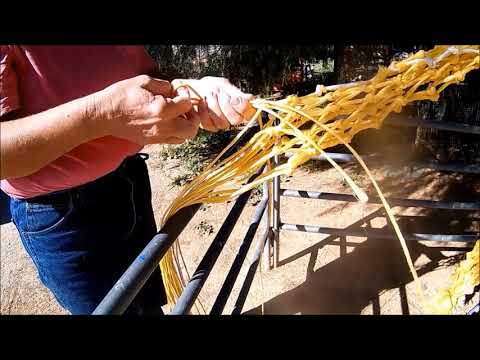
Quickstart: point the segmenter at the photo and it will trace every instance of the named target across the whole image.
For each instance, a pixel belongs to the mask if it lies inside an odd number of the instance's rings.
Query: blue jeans
[[[119,278],[157,232],[151,201],[151,188],[144,154],[138,154],[125,160],[117,170],[88,184],[67,190],[28,199],[12,199],[10,207],[13,219],[25,248],[37,268],[40,280],[53,293],[60,305],[73,314],[91,314]],[[162,314],[160,306],[166,304],[166,298],[159,267],[158,266],[125,314]]]

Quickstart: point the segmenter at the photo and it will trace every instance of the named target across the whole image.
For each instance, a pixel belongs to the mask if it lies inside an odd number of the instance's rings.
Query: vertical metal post
[[[271,245],[273,249],[273,268],[276,268],[278,263],[279,257],[279,243],[280,221],[280,176],[273,177],[273,192],[272,196],[273,200],[272,228],[272,235],[271,237],[272,241]],[[274,156],[274,165],[275,167],[279,165],[279,156]]]
[[[271,260],[271,267],[269,262],[268,269],[275,268],[277,267],[279,258],[279,243],[280,221],[280,175],[273,178],[272,186],[271,215],[271,221],[268,238],[267,245],[269,253],[268,255]],[[279,155],[275,155],[273,159],[273,167],[275,168],[280,165],[280,159]],[[278,125],[280,120],[276,119],[273,125]],[[270,256],[270,251],[273,253]]]
[[[280,222],[280,176],[275,176],[272,181],[267,184],[272,186],[272,195],[269,199],[269,204],[267,220],[267,230],[268,236],[263,253],[263,267],[268,270],[277,266],[278,261],[278,257]],[[276,168],[280,163],[280,159],[277,154],[273,159],[273,168]],[[280,120],[275,120],[273,124],[278,125]]]
[[[347,240],[346,236],[341,236],[339,237],[340,243],[340,257],[348,255],[347,254],[347,249],[346,240]]]
[[[273,199],[271,196],[269,196],[266,215],[264,218],[265,227],[265,231],[268,235],[266,240],[264,243],[264,247],[262,253],[262,269],[271,270],[271,243],[273,242],[271,238],[272,230],[271,232],[272,225],[271,221],[272,217]],[[273,182],[269,181],[264,183],[263,191],[269,191]]]

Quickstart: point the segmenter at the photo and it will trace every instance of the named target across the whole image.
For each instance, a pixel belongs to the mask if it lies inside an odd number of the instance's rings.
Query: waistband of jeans
[[[83,193],[100,188],[104,185],[108,185],[109,182],[122,178],[127,178],[131,175],[130,171],[132,171],[135,165],[141,160],[144,162],[149,158],[149,155],[145,153],[138,153],[124,159],[120,165],[113,171],[103,176],[85,184],[70,188],[57,191],[24,200],[33,202],[50,200],[53,198]]]

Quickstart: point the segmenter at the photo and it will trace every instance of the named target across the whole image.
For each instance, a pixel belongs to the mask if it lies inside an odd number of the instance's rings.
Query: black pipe
[[[235,225],[248,200],[251,193],[251,190],[239,196],[221,227],[188,283],[170,314],[171,315],[176,315],[187,314],[193,305],[199,293],[211,271]]]
[[[168,248],[165,244],[168,242],[168,234],[157,234],[148,244],[127,270],[115,284],[103,300],[94,311],[91,315],[103,315],[107,314],[118,315],[123,314],[158,265],[158,262]]]
[[[417,127],[429,128],[450,131],[463,133],[480,135],[480,126],[468,125],[468,124],[452,122],[453,121],[430,121],[424,120],[417,118],[412,118],[396,114],[392,114],[385,120],[384,124],[389,125]]]
[[[479,315],[480,313],[480,303],[477,304],[471,309],[467,312],[467,315]]]
[[[201,206],[198,203],[189,207],[182,209],[173,216],[165,225],[162,229],[148,244],[120,278],[91,315],[99,315],[112,314],[116,315],[124,313],[155,269],[158,266],[161,259],[172,245],[178,236]]]
[[[428,160],[424,161],[415,161],[405,162],[404,166],[405,166],[411,169],[419,169],[426,168],[439,171],[464,173],[473,174],[480,174],[480,166],[476,164],[467,164],[459,162],[442,163],[435,160]],[[353,155],[345,153],[335,153],[325,152],[325,154],[314,156],[310,159],[316,161],[326,161],[325,155],[328,155],[330,158],[338,163],[347,163],[356,161]],[[380,160],[385,161],[379,154],[370,154],[368,155],[361,155],[362,159],[367,163]],[[291,157],[295,154],[292,152],[287,152],[285,155],[286,159]]]
[[[440,209],[467,210],[480,210],[480,201],[474,202],[439,201],[415,199],[386,198],[387,202],[392,206],[411,207],[431,208]],[[289,189],[281,189],[281,195],[286,197],[305,198],[353,202],[357,202],[358,200],[355,196],[347,194],[343,194],[323,192],[309,191]],[[382,204],[380,198],[376,197],[369,197],[368,203],[377,204]]]
[[[411,169],[426,168],[440,171],[449,172],[453,172],[473,174],[480,174],[480,166],[475,164],[465,164],[457,162],[447,163],[442,163],[435,160],[430,160],[426,161],[422,161],[412,162],[406,165]]]
[[[220,315],[222,312],[230,295],[234,285],[248,252],[268,203],[268,188],[264,185],[264,192],[262,200],[256,209],[246,234],[236,256],[213,305],[210,314],[213,315]]]
[[[318,233],[342,236],[349,236],[375,238],[391,238],[395,235],[391,232],[380,229],[375,229],[371,228],[367,229],[349,229],[337,228],[323,227],[315,225],[294,224],[282,223],[280,228],[281,230],[296,231],[312,233]],[[477,241],[480,236],[480,233],[450,234],[434,234],[412,233],[405,233],[404,235],[405,240],[416,241],[440,241],[463,242],[472,242]]]
[[[253,282],[254,277],[259,264],[261,255],[266,243],[270,233],[270,229],[267,229],[262,237],[259,242],[255,251],[253,259],[246,276],[243,284],[241,288],[233,309],[231,315],[238,315],[241,313],[250,289]]]
[[[154,238],[147,245],[116,283],[97,307],[92,314],[94,315],[113,314],[122,314],[128,307],[151,275],[162,258],[198,210],[201,204],[195,204],[186,208],[180,210],[171,218]],[[243,143],[255,133],[257,129],[253,127],[246,131],[238,143],[226,152],[220,159],[224,159],[233,154],[239,147]]]

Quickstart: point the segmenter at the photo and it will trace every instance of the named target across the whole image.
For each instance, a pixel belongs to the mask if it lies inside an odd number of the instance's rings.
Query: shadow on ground
[[[280,260],[279,267],[307,255],[310,259],[305,282],[293,289],[277,296],[264,303],[263,312],[268,314],[360,314],[367,306],[372,305],[374,314],[381,314],[380,296],[382,292],[397,288],[400,295],[402,314],[409,314],[410,312],[405,286],[414,280],[410,273],[399,242],[392,233],[392,237],[388,239],[380,239],[368,238],[360,243],[347,243],[346,238],[332,235],[312,246],[288,258]],[[420,175],[409,173],[400,162],[392,167],[389,162],[390,169],[397,175],[387,175],[377,182],[386,196],[409,198],[419,191],[421,198],[438,200],[476,202],[480,201],[480,176],[473,174],[448,173],[442,174],[436,171],[424,170]],[[410,216],[396,215],[403,233],[415,232],[420,233],[443,234],[480,233],[480,211],[430,209],[416,208]],[[416,268],[420,277],[439,268],[456,264],[464,258],[464,252],[470,250],[474,243],[448,243],[449,250],[452,246],[461,253],[441,252],[447,248],[447,243],[406,241],[414,262],[423,255],[430,259],[420,268]],[[314,270],[319,250],[327,244],[340,246],[340,257]],[[352,225],[348,228],[368,227],[371,219],[384,216],[383,209],[378,209]],[[355,164],[343,166],[349,174],[353,171],[361,172]],[[337,211],[344,204],[333,202],[332,207],[325,212]],[[260,305],[244,314],[261,314],[262,310]],[[347,254],[346,246],[355,248]],[[316,166],[316,170],[320,170],[326,165]],[[381,164],[370,169],[381,168]],[[367,192],[373,194],[371,186]]]
[[[306,280],[303,284],[293,289],[271,299],[264,304],[264,314],[359,314],[371,303],[374,314],[381,314],[380,295],[383,291],[398,288],[400,294],[402,313],[406,315],[410,313],[405,286],[413,280],[408,268],[399,242],[394,239],[379,239],[369,238],[361,243],[347,242],[345,238],[339,238],[335,236],[330,236],[318,243],[280,262],[279,267],[306,255],[310,256]],[[438,268],[453,265],[465,257],[462,253],[450,256],[443,255],[440,250],[445,249],[440,247],[430,247],[417,242],[409,241],[408,245],[414,263],[421,255],[426,255],[430,259],[428,263],[417,270],[419,277]],[[341,247],[341,256],[333,261],[314,271],[313,268],[316,262],[319,250],[327,244],[334,244]],[[377,210],[353,226],[357,227],[377,216],[381,215],[381,211]],[[260,306],[244,313],[253,315],[263,313]],[[346,246],[353,246],[354,250],[347,254]],[[458,247],[458,250],[468,251],[469,247]],[[400,227],[405,221],[409,218],[401,218]]]

